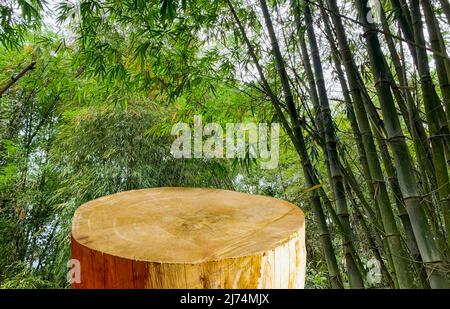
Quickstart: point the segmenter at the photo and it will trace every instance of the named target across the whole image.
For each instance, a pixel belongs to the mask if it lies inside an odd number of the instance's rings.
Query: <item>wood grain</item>
[[[81,282],[71,284],[75,288],[304,288],[306,257],[304,233],[304,215],[298,207],[284,201],[268,197],[214,189],[180,188],[156,188],[129,191],[103,197],[84,204],[76,211],[72,224],[72,237],[71,254],[73,259],[79,259],[81,266]]]

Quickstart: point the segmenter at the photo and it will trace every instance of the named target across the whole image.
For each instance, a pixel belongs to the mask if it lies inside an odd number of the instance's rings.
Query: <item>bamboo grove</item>
[[[4,51],[23,57],[18,50],[32,40],[29,33],[44,33],[47,11],[52,11],[54,22],[64,28],[64,33],[53,34],[53,50],[18,66],[13,79],[1,84],[0,98],[2,106],[10,106],[23,82],[34,77],[51,55],[65,53],[66,62],[55,64],[55,71],[67,66],[63,93],[51,94],[59,107],[52,111],[53,117],[43,118],[42,122],[49,125],[50,133],[28,136],[28,148],[37,139],[45,139],[61,130],[67,135],[86,134],[86,142],[95,126],[71,133],[62,115],[73,109],[79,100],[79,89],[85,89],[92,102],[102,101],[105,106],[121,102],[138,110],[150,110],[156,122],[105,107],[108,118],[130,129],[131,136],[142,129],[151,142],[140,145],[142,151],[161,153],[168,144],[167,137],[171,124],[199,114],[212,121],[231,122],[237,119],[281,123],[283,151],[280,167],[275,171],[261,171],[247,158],[231,163],[218,160],[171,163],[172,167],[163,167],[158,181],[143,181],[142,177],[124,187],[111,182],[111,188],[89,194],[86,199],[126,189],[169,184],[223,187],[272,195],[295,202],[306,211],[309,234],[307,245],[309,257],[307,278],[314,277],[313,271],[322,272],[327,280],[310,285],[315,287],[348,288],[450,288],[450,5],[448,0],[234,0],[88,1],[59,1],[52,7],[38,0],[27,4],[11,2],[3,6],[1,36]],[[11,134],[1,133],[0,170],[4,176],[9,163],[7,143],[23,133],[19,127]],[[56,178],[63,174],[61,164],[69,164],[63,152],[68,142],[51,142],[60,150],[47,151],[56,168]],[[72,200],[71,212],[83,201],[74,199],[82,190],[63,190],[58,183],[57,209]],[[127,162],[127,171],[164,161],[160,159],[145,161],[133,153],[134,162]],[[373,272],[367,260],[375,260],[381,277],[376,285],[368,281]],[[12,200],[5,189],[0,197],[0,216]],[[59,219],[55,234],[63,238],[68,223]],[[261,179],[270,179],[274,184],[270,191],[261,191]],[[6,14],[17,9],[23,18],[15,21]],[[123,164],[113,160],[103,162],[103,167]],[[31,271],[37,271],[32,258],[28,255]],[[60,251],[67,252],[67,242],[62,241]],[[212,173],[196,174],[199,169],[210,169]],[[6,267],[11,259],[2,259],[0,267]],[[76,169],[87,162],[74,160]],[[115,126],[109,125],[102,130],[110,132]],[[99,178],[109,178],[106,170]]]

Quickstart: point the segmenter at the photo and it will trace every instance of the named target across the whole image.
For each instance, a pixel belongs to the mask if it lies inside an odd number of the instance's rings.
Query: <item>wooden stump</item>
[[[80,262],[80,283],[72,282],[72,288],[304,288],[306,257],[305,245],[304,216],[299,208],[287,202],[273,198],[224,190],[185,188],[156,188],[129,191],[107,196],[88,202],[77,209],[72,224],[71,256]]]

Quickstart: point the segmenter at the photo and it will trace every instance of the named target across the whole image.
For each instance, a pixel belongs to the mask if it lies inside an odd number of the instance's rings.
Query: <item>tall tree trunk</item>
[[[391,253],[396,276],[400,287],[405,288],[409,288],[413,287],[413,282],[412,277],[409,271],[409,266],[405,258],[407,254],[403,247],[398,229],[390,203],[385,182],[367,115],[364,104],[363,95],[359,81],[357,70],[348,44],[346,35],[340,15],[336,0],[327,0],[328,6],[332,13],[330,15],[335,28],[336,34],[348,80],[353,101],[355,112],[358,122],[369,164],[372,182],[376,193],[375,197],[379,208],[380,214],[388,244]]]
[[[337,210],[337,214],[345,232],[343,245],[344,249],[344,253],[349,280],[351,288],[364,288],[364,284],[363,279],[349,248],[353,238],[351,230],[347,205],[343,176],[340,168],[337,147],[337,139],[332,119],[323,75],[323,71],[314,30],[309,5],[306,3],[304,7],[304,12],[306,28],[308,35],[318,94],[319,95],[320,113],[319,120],[323,129],[323,133],[325,140],[326,149],[330,171],[330,180],[333,193],[335,200]],[[263,13],[267,8],[263,8]]]
[[[442,119],[443,111],[431,77],[426,50],[423,48],[416,47],[418,58],[418,70],[420,77],[421,87],[431,139],[433,161],[438,189],[439,203],[444,219],[447,240],[450,245],[450,186],[448,172],[448,166],[445,159],[446,140],[444,136],[448,131],[448,127],[446,121]],[[419,0],[411,0],[411,14],[412,18],[415,42],[424,46],[425,42],[423,31],[423,27],[420,10]],[[430,35],[431,39],[434,36]]]
[[[439,84],[440,89],[446,111],[446,115],[448,124],[448,127],[450,127],[450,84],[449,77],[447,74],[446,64],[448,66],[444,57],[443,58],[440,54],[446,55],[445,47],[441,45],[441,41],[442,35],[440,29],[439,24],[435,18],[431,5],[430,0],[421,0],[421,2],[425,18],[427,28],[432,49],[437,51],[433,53]]]
[[[269,97],[271,103],[275,110],[277,115],[281,121],[283,126],[292,142],[299,156],[305,179],[305,183],[308,188],[312,188],[318,185],[319,183],[312,164],[308,156],[306,147],[296,113],[294,103],[292,99],[292,95],[285,97],[286,103],[290,104],[290,115],[293,127],[292,129],[283,114],[277,97],[272,90],[266,78],[260,65],[254,49],[238,16],[230,0],[226,0],[227,4],[247,47],[249,53],[256,67],[265,91]],[[329,275],[332,288],[343,288],[343,286],[337,261],[330,234],[321,202],[317,190],[309,190],[309,197],[310,204],[313,210],[316,223],[323,251],[327,265]]]
[[[380,15],[382,28],[385,33],[385,38],[392,61],[394,65],[395,72],[399,80],[403,95],[400,99],[406,98],[406,115],[402,112],[403,117],[408,120],[410,126],[409,130],[414,143],[415,150],[419,158],[419,164],[424,172],[426,170],[434,176],[434,170],[431,160],[427,160],[426,151],[429,149],[427,136],[417,109],[414,104],[413,98],[409,89],[406,78],[403,73],[403,68],[392,37],[387,34],[391,31],[383,8],[380,7]],[[396,202],[400,217],[405,233],[407,246],[411,254],[415,261],[413,265],[420,277],[422,285],[429,287],[425,270],[422,266],[422,260],[414,235],[410,220],[404,205],[403,198],[395,171],[384,140],[379,139],[380,149],[383,155],[383,160],[385,168]],[[422,133],[423,138],[417,138],[417,131]],[[427,173],[423,172],[419,175],[426,178]],[[394,85],[392,91],[401,89]],[[395,82],[392,76],[392,82]]]
[[[442,258],[437,249],[436,243],[432,236],[431,230],[421,205],[422,199],[419,192],[413,169],[413,165],[400,124],[396,111],[394,100],[391,92],[388,71],[375,26],[367,21],[367,17],[370,11],[370,7],[367,0],[356,0],[355,3],[359,14],[360,22],[365,26],[365,31],[364,35],[371,63],[373,75],[376,81],[376,87],[381,106],[389,141],[398,175],[400,184],[417,243],[424,261],[428,267],[429,279],[431,287],[436,288],[446,288],[448,284],[445,276],[439,268],[442,266]]]
[[[418,109],[415,107],[414,100],[411,93],[406,76],[406,71],[401,62],[392,37],[387,34],[385,37],[391,58],[393,62],[395,71],[404,95],[406,99],[406,106],[410,124],[411,124],[410,132],[413,140],[416,152],[419,158],[419,165],[422,171],[422,175],[427,175],[430,179],[431,183],[435,184],[434,167],[432,163],[431,151],[428,138],[421,119]],[[381,16],[381,22],[384,33],[390,33],[390,29],[388,23],[384,10],[381,8],[380,12]],[[403,52],[401,50],[402,59],[404,59]]]
[[[420,152],[416,152],[419,154],[418,160],[423,162],[419,162],[419,166],[421,169],[422,182],[421,183],[422,192],[426,193],[429,197],[424,199],[424,208],[430,221],[431,226],[438,245],[439,252],[444,253],[449,252],[448,246],[440,227],[442,225],[438,209],[433,201],[437,199],[436,194],[437,189],[436,178],[434,172],[434,167],[431,160],[431,171],[429,167],[424,167],[423,163],[425,160],[420,156]],[[407,85],[405,57],[403,50],[403,46],[401,43],[400,48],[400,56],[402,60],[401,68],[402,70],[401,74],[406,86]],[[417,130],[412,130],[412,139],[420,139]],[[420,118],[418,114],[416,115],[410,112],[410,118]],[[408,104],[415,105],[414,101],[411,100]],[[431,148],[428,152],[431,159]],[[426,146],[429,147],[428,142],[426,142]],[[424,174],[428,174],[428,178],[424,175]],[[430,162],[427,158],[426,162]]]
[[[395,287],[394,283],[386,266],[384,262],[380,251],[376,242],[373,237],[369,227],[365,222],[364,217],[362,213],[358,207],[358,203],[352,194],[351,187],[347,182],[346,186],[346,190],[351,204],[356,214],[354,215],[360,224],[363,231],[368,241],[369,247],[377,260],[380,264],[380,267],[382,274],[386,279],[390,287],[393,288]]]
[[[393,8],[397,11],[395,15],[399,22],[400,27],[402,31],[407,42],[407,44],[415,65],[417,68],[417,57],[414,41],[411,17],[408,6],[405,4],[405,0],[391,0]]]
[[[441,105],[432,80],[430,76],[425,41],[423,34],[423,27],[421,17],[419,0],[411,1],[411,12],[405,0],[391,0],[392,5],[398,11],[396,15],[410,51],[413,56],[414,62],[420,76],[422,91],[425,98],[424,102],[426,109],[430,111],[431,115],[427,112],[428,117],[436,118],[431,125],[430,132],[431,137],[433,138],[434,132],[438,134],[438,138],[442,140],[444,149],[443,151],[448,161],[450,156],[450,137],[449,128],[444,111]]]
[[[324,23],[324,29],[331,48],[331,54],[336,72],[338,77],[346,106],[347,112],[347,117],[350,123],[353,135],[355,141],[364,178],[369,192],[369,196],[373,197],[375,194],[371,180],[369,165],[367,161],[367,158],[362,139],[361,133],[359,130],[358,123],[355,114],[350,93],[345,76],[341,66],[341,60],[339,56],[339,51],[334,41],[333,32],[329,23],[328,15],[324,9],[324,8],[321,4],[320,8]]]

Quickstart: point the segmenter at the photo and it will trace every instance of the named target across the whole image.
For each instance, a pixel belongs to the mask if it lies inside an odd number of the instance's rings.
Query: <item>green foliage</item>
[[[72,214],[84,202],[112,193],[133,189],[168,186],[215,187],[271,196],[293,202],[305,211],[307,225],[306,240],[308,256],[306,288],[331,287],[325,255],[336,255],[338,273],[346,269],[345,252],[340,249],[343,239],[334,213],[335,202],[330,184],[327,150],[319,131],[321,111],[313,106],[312,93],[315,88],[308,85],[305,58],[299,44],[305,39],[304,1],[268,1],[268,8],[283,59],[276,62],[260,9],[254,2],[235,0],[230,2],[249,41],[244,39],[227,1],[179,0],[60,0],[55,3],[59,33],[41,28],[46,2],[37,0],[5,0],[0,5],[0,88],[33,62],[36,66],[7,88],[0,99],[0,288],[65,288]],[[374,179],[365,169],[360,157],[373,158],[382,153],[376,148],[365,154],[355,146],[371,139],[369,132],[355,132],[350,119],[357,118],[360,127],[377,134],[380,143],[397,143],[386,137],[385,122],[395,116],[396,105],[385,118],[378,116],[384,97],[376,94],[376,83],[361,36],[363,28],[351,18],[355,16],[353,1],[339,3],[351,54],[362,81],[348,86],[353,90],[361,88],[371,123],[361,127],[361,114],[352,114],[353,95],[348,103],[337,85],[340,81],[333,60],[343,61],[343,55],[331,49],[337,30],[331,29],[330,39],[323,33],[324,19],[318,6],[311,6],[327,90],[322,97],[329,96],[331,121],[327,124],[336,131],[336,148],[345,172],[343,181],[353,179],[346,197],[349,201],[349,222],[357,255],[363,264],[374,257],[373,249],[377,249],[390,272],[395,272],[388,259],[393,253],[382,244],[386,236],[378,211],[379,185],[402,175],[393,164],[388,150],[381,164],[370,162],[381,170]],[[242,159],[174,159],[169,152],[174,137],[170,135],[173,124],[180,122],[192,124],[194,115],[201,115],[204,123],[216,122],[225,128],[226,123],[246,122],[269,123],[286,121],[285,128],[293,128],[297,120],[305,142],[298,152],[299,140],[282,131],[280,135],[280,160],[277,169],[261,170],[257,160],[248,155]],[[440,163],[439,175],[445,175],[445,160],[429,161],[429,148],[417,153],[417,146],[428,146],[433,121],[423,121],[427,113],[411,55],[402,58],[407,85],[400,85],[395,104],[410,91],[411,98],[398,128],[405,132],[407,147],[398,161],[407,162],[406,149],[410,151],[420,195],[426,196],[424,208],[427,213],[423,223],[431,223],[433,228],[427,237],[441,241],[441,252],[447,250],[441,206],[443,190],[435,184],[433,165]],[[380,2],[387,13],[388,26],[394,26],[401,15],[390,0]],[[324,213],[323,224],[318,222],[309,199],[309,194],[319,194]],[[416,107],[415,130],[422,125],[424,137],[417,144],[407,120]],[[395,196],[407,204],[399,192],[388,186],[384,207],[397,207]],[[306,186],[301,164],[307,161],[308,170],[318,178],[312,186]],[[443,12],[436,10],[435,14],[444,34],[441,45],[448,46],[448,25],[442,25]],[[440,99],[444,94],[432,64],[431,83]],[[287,85],[292,89],[294,111],[289,111],[283,87]],[[446,123],[443,112],[439,125],[443,134],[439,135],[447,152]],[[394,71],[398,54],[379,61]],[[319,244],[328,230],[331,234],[327,253]],[[286,67],[288,81],[281,85],[280,64]],[[409,241],[406,229],[399,228],[400,237]],[[381,288],[389,285],[388,279],[371,286]],[[393,48],[405,47],[396,36]],[[349,286],[348,277],[343,274],[343,286]],[[394,218],[391,223],[400,227],[400,218]],[[403,260],[415,260],[411,251]],[[415,274],[415,281],[427,281]],[[291,119],[290,113],[298,114],[298,119]],[[439,155],[448,161],[448,152]],[[301,13],[298,21],[294,18],[297,11]],[[395,80],[400,82],[399,74],[393,74]],[[441,267],[448,273],[448,263]],[[382,40],[382,51],[388,51]],[[281,113],[275,111],[274,100]],[[366,103],[374,103],[371,110]],[[432,168],[424,172],[422,166]],[[371,188],[372,180],[378,184]]]
[[[165,112],[165,105],[156,98],[149,98],[146,91],[136,91],[119,82],[113,92],[106,82],[91,78],[76,66],[78,55],[48,34],[26,45],[20,53],[16,51],[0,53],[0,67],[6,68],[2,81],[32,59],[37,61],[37,68],[22,78],[19,84],[8,90],[1,100],[0,137],[0,237],[0,287],[8,288],[66,287],[67,262],[69,258],[70,230],[72,214],[78,206],[89,200],[109,194],[130,189],[167,186],[218,187],[232,188],[231,175],[226,164],[218,161],[188,160],[176,160],[168,153],[173,139],[167,132],[149,135],[148,131],[158,123]],[[11,54],[17,55],[14,62],[9,61]]]
[[[44,1],[38,0],[5,0],[0,3],[0,42],[4,47],[12,49],[20,46],[27,32],[31,28],[36,28],[40,25],[41,19],[41,11],[43,7]]]
[[[195,16],[196,20],[175,13],[178,9],[178,1],[83,1],[76,3],[68,1],[59,3],[59,20],[69,22],[75,31],[82,50],[77,57],[78,64],[82,67],[91,75],[108,81],[108,87],[114,88],[118,85],[132,89],[146,90],[150,96],[163,96],[167,100],[171,100],[180,95],[183,90],[195,88],[198,84],[214,77],[217,70],[212,65],[217,53],[213,51],[204,53],[200,52],[201,41],[197,35],[200,33],[199,23],[206,23],[214,19],[214,12],[207,11],[202,14],[193,1],[182,1],[182,11],[194,11],[200,14]]]
[[[27,266],[20,263],[15,263],[17,264],[9,265],[7,272],[9,273],[13,273],[13,276],[8,278],[0,285],[0,289],[29,289],[50,288],[55,287],[52,282],[45,281],[42,277],[35,274],[32,269]]]

